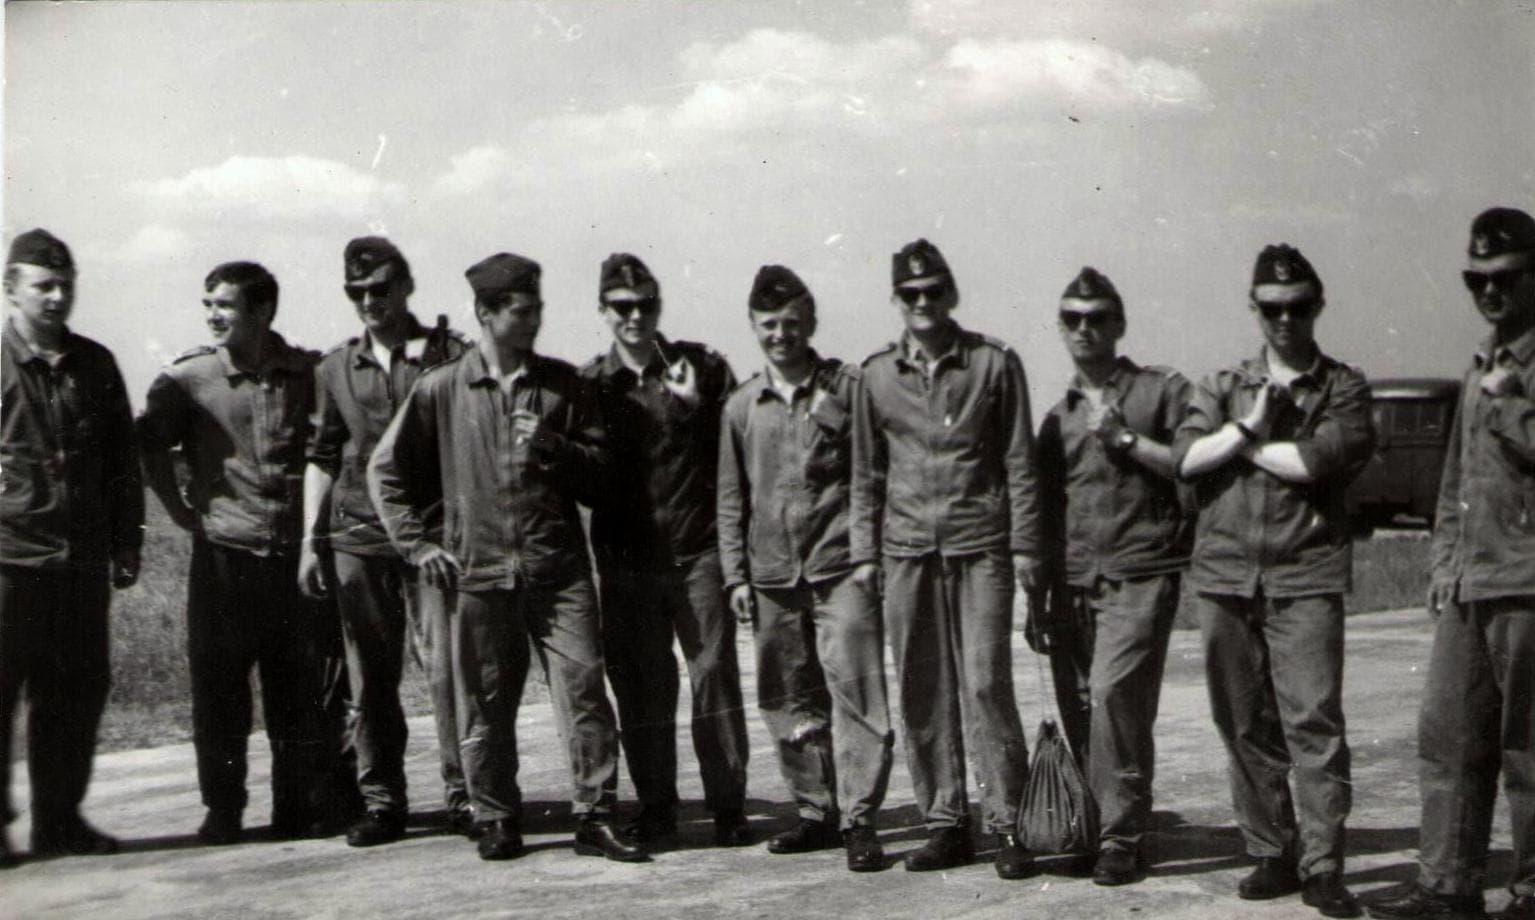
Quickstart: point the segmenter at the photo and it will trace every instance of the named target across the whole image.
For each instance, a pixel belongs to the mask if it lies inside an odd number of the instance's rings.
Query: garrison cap
[[[920,238],[904,246],[892,258],[892,286],[899,286],[909,282],[933,279],[948,279],[952,277],[949,267],[939,249],[925,239]]]
[[[1098,299],[1111,299],[1122,312],[1123,310],[1123,301],[1109,278],[1091,266],[1084,266],[1062,294],[1062,298],[1071,298],[1087,300]]]
[[[636,256],[628,253],[612,253],[604,260],[600,268],[599,296],[617,288],[628,288],[640,293],[656,293],[659,285],[645,263]]]
[[[773,311],[777,310],[802,299],[808,299],[813,307],[814,301],[806,285],[791,269],[781,265],[765,265],[760,268],[754,280],[748,302],[749,310]]]
[[[522,293],[540,296],[540,284],[541,268],[535,261],[510,253],[500,252],[483,259],[464,272],[478,302],[491,303],[514,293]]]
[[[1323,283],[1309,262],[1299,250],[1286,243],[1266,246],[1257,258],[1253,271],[1252,286],[1267,284],[1296,284],[1308,281],[1314,283],[1318,296],[1323,292]]]
[[[391,263],[399,264],[404,275],[408,276],[410,272],[408,263],[397,247],[386,238],[379,236],[365,236],[351,240],[347,245],[344,252],[344,274],[347,281],[357,281],[367,277],[383,265]]]
[[[1535,219],[1522,210],[1498,207],[1487,210],[1476,217],[1472,225],[1468,255],[1479,258],[1489,258],[1511,253],[1524,253],[1535,252]]]
[[[35,265],[56,270],[73,272],[75,267],[70,250],[65,243],[44,229],[36,228],[15,236],[10,245],[7,264],[21,263]]]

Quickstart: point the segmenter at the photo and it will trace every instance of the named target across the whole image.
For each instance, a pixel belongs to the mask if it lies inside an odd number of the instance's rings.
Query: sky
[[[341,252],[350,237],[382,232],[403,248],[418,282],[412,306],[428,323],[439,313],[474,331],[465,268],[494,251],[520,252],[544,265],[543,351],[580,363],[608,343],[596,306],[599,262],[612,251],[640,254],[662,283],[664,333],[715,345],[743,377],[763,364],[747,324],[746,298],[759,265],[783,263],[804,277],[818,301],[821,352],[857,361],[900,333],[890,294],[890,253],[921,236],[943,249],[962,293],[957,320],[1017,348],[1029,372],[1037,415],[1059,396],[1071,372],[1053,320],[1061,291],[1084,264],[1105,271],[1125,298],[1130,323],[1123,352],[1197,376],[1255,352],[1260,338],[1246,299],[1254,257],[1267,243],[1292,242],[1314,263],[1328,290],[1317,336],[1327,352],[1376,376],[1457,375],[1485,331],[1459,281],[1471,218],[1493,204],[1535,209],[1535,3],[1509,0],[1284,0],[785,2],[413,2],[106,0],[97,3],[11,2],[4,6],[4,237],[41,225],[70,242],[81,270],[73,327],[115,350],[137,407],[158,367],[207,338],[200,302],[203,276],[220,261],[251,258],[271,268],[283,287],[275,327],[295,342],[325,350],[358,330],[341,288]]]

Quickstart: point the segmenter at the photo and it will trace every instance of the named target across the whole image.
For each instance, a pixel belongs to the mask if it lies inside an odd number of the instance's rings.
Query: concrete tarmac
[[[443,834],[435,741],[429,718],[412,718],[407,770],[415,809],[407,840],[368,850],[348,848],[341,837],[285,843],[265,839],[270,762],[264,737],[252,737],[247,843],[217,849],[198,845],[194,833],[202,817],[190,744],[100,755],[85,810],[89,820],[123,840],[119,855],[30,862],[0,873],[0,917],[203,918],[519,917],[636,920],[643,918],[1051,918],[1314,918],[1297,896],[1264,903],[1242,902],[1233,892],[1249,865],[1231,817],[1225,754],[1210,720],[1197,632],[1174,633],[1157,729],[1156,832],[1150,848],[1155,865],[1144,882],[1108,890],[1061,869],[1020,881],[1001,881],[983,854],[973,865],[942,873],[905,873],[897,858],[921,842],[901,740],[880,834],[893,866],[880,874],[847,873],[841,851],[773,857],[759,844],[741,849],[714,849],[686,725],[687,699],[679,706],[679,756],[684,805],[679,840],[647,864],[623,865],[572,853],[567,777],[548,702],[523,706],[519,726],[528,854],[511,862],[482,863],[468,840]],[[1418,818],[1414,726],[1431,633],[1421,610],[1355,616],[1348,621],[1345,710],[1354,757],[1355,800],[1350,825],[1346,882],[1365,895],[1413,878]],[[760,841],[794,820],[755,701],[751,641],[743,636],[740,644],[752,745],[749,814]],[[1042,715],[1053,715],[1042,681],[1044,663],[1015,637],[1015,676],[1019,706],[1031,743]],[[1505,883],[1511,863],[1506,809],[1500,800],[1489,881]],[[8,829],[13,846],[24,850],[30,829],[25,815]],[[21,768],[14,800],[28,802],[25,768]],[[621,808],[634,807],[626,775],[620,786]],[[1501,906],[1507,894],[1490,888],[1489,907]]]

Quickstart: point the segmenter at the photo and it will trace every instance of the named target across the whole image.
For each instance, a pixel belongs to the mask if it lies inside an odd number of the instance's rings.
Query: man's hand
[[[883,581],[881,567],[875,563],[862,563],[853,570],[852,577],[854,583],[875,599],[881,598],[883,591]]]
[[[167,504],[166,509],[172,523],[186,532],[196,535],[201,534],[202,528],[200,517],[194,509],[179,500],[175,505]]]
[[[1110,452],[1120,450],[1116,440],[1127,425],[1118,407],[1104,403],[1100,403],[1090,408],[1087,421],[1089,429]]]
[[[1284,390],[1281,386],[1272,382],[1265,382],[1248,414],[1241,420],[1243,425],[1261,439],[1266,438],[1271,418],[1279,397]]]
[[[125,548],[117,550],[112,554],[111,565],[111,585],[117,589],[125,589],[134,585],[138,578],[140,566],[140,551],[135,548]]]
[[[1043,563],[1036,557],[1028,554],[1015,552],[1011,555],[1015,576],[1020,587],[1026,592],[1038,592],[1044,587],[1043,580]]]
[[[527,445],[530,449],[545,450],[552,444],[538,414],[527,409],[519,409],[512,413],[512,427],[516,444]]]
[[[1434,576],[1431,581],[1427,594],[1426,603],[1430,617],[1435,618],[1447,608],[1455,605],[1455,583],[1453,579]]]
[[[699,393],[696,373],[691,364],[685,357],[679,357],[677,361],[669,365],[662,378],[663,383],[672,394],[691,407],[699,404],[701,398]]]
[[[300,591],[304,596],[313,600],[320,600],[328,594],[329,586],[325,568],[319,553],[310,540],[306,538],[301,547],[298,570],[298,582]]]
[[[1482,376],[1479,385],[1482,392],[1491,397],[1518,395],[1520,390],[1519,379],[1507,366],[1499,364]]]
[[[755,617],[755,606],[751,588],[748,584],[742,584],[734,587],[731,591],[729,598],[729,604],[738,622],[742,624],[751,624]]]
[[[456,587],[457,579],[463,572],[463,565],[456,557],[440,546],[433,544],[427,544],[425,549],[418,557],[417,567],[425,577],[428,584],[441,590],[451,590]]]

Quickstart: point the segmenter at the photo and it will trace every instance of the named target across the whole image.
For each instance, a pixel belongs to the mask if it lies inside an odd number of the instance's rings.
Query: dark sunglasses
[[[604,301],[604,306],[623,317],[627,317],[636,312],[642,315],[649,315],[655,313],[659,309],[660,303],[659,299],[654,297],[644,298],[645,299],[630,300]]]
[[[1278,321],[1282,316],[1287,315],[1296,320],[1306,320],[1315,314],[1318,304],[1314,301],[1283,304],[1268,302],[1257,302],[1257,307],[1266,321]]]
[[[1466,287],[1473,293],[1480,293],[1487,289],[1489,282],[1499,290],[1506,291],[1513,289],[1530,270],[1526,268],[1506,269],[1488,273],[1469,270],[1463,271],[1462,276]]]
[[[898,287],[895,292],[905,304],[914,307],[925,294],[927,303],[933,303],[943,298],[948,290],[949,285],[945,282],[922,288]]]
[[[366,295],[371,294],[375,300],[387,297],[392,288],[392,281],[383,281],[368,285],[344,285],[344,289],[349,299],[356,303],[361,303]]]
[[[1087,328],[1093,330],[1102,330],[1119,318],[1119,313],[1111,311],[1093,311],[1089,312],[1062,310],[1058,315],[1060,323],[1069,331],[1076,331],[1085,323]]]

